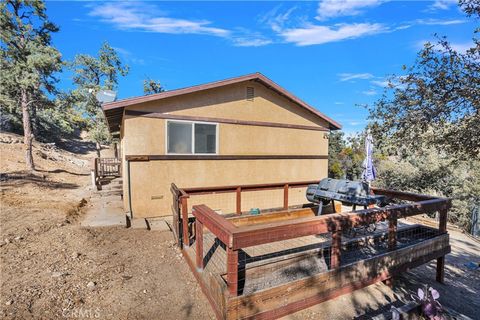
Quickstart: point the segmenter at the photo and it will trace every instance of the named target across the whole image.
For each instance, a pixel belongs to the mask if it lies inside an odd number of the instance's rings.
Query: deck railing
[[[171,191],[173,198],[172,210],[176,236],[179,245],[188,245],[191,233],[189,232],[188,217],[188,201],[191,196],[211,194],[230,193],[235,193],[235,214],[242,214],[242,193],[247,192],[274,190],[283,190],[283,202],[277,206],[288,210],[290,205],[289,196],[289,190],[296,188],[304,188],[311,184],[319,183],[315,180],[313,181],[305,181],[287,182],[263,184],[256,184],[229,186],[198,187],[196,188],[179,188],[173,182],[171,185]]]
[[[225,245],[226,253],[226,279],[228,290],[231,296],[236,296],[239,291],[239,274],[245,271],[239,270],[239,252],[244,248],[312,235],[331,234],[330,269],[339,268],[342,260],[342,233],[356,227],[384,221],[388,221],[388,251],[396,250],[397,238],[397,220],[421,214],[439,212],[439,234],[445,233],[447,225],[447,212],[451,205],[450,199],[427,196],[410,193],[373,188],[375,194],[382,195],[404,201],[414,201],[409,203],[396,204],[381,208],[372,208],[343,213],[337,213],[319,216],[302,217],[296,219],[272,222],[267,224],[236,226],[225,216],[217,213],[206,205],[193,205],[194,227],[189,228],[188,223],[187,200],[190,194],[196,193],[221,192],[237,192],[237,190],[261,190],[265,188],[280,188],[281,184],[200,188],[180,189],[172,184],[172,189],[177,195],[176,202],[181,204],[176,208],[181,211],[183,247],[189,247],[194,241],[196,248],[196,268],[202,271],[204,262],[203,251],[203,238],[204,228],[208,230]],[[436,281],[443,282],[444,274],[444,254],[436,257],[437,261]],[[312,182],[300,182],[296,183],[282,184],[286,188],[293,186],[305,186]]]
[[[92,162],[91,175],[92,173],[92,184],[98,188],[101,186],[102,179],[113,177],[121,177],[121,158],[94,158]]]

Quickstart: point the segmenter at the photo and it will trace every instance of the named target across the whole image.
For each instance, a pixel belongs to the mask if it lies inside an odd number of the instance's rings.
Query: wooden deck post
[[[445,256],[443,256],[438,258],[437,257],[436,276],[436,281],[440,283],[444,283],[444,276],[445,260]],[[439,212],[439,232],[444,234],[447,230],[447,208],[442,208]]]
[[[241,187],[237,187],[236,192],[236,212],[237,214],[241,214],[242,213],[241,208]]]
[[[196,265],[199,270],[202,270],[204,266],[203,265],[203,225],[197,218],[195,221],[195,232],[196,252]]]
[[[228,247],[226,248],[227,254],[227,285],[229,293],[232,296],[237,296],[238,292],[238,269],[239,255],[239,251],[237,250],[232,250],[232,249]]]
[[[182,219],[183,239],[183,244],[186,248],[190,245],[189,241],[190,241],[189,235],[188,224],[188,211],[187,198],[185,197],[181,197],[181,205]]]
[[[395,250],[397,245],[397,227],[398,221],[397,217],[395,213],[392,213],[388,218],[389,223],[388,232],[388,250],[391,251]],[[383,280],[383,283],[387,286],[391,288],[393,287],[393,278],[394,277]]]
[[[288,209],[288,205],[289,199],[288,200],[289,194],[289,186],[290,185],[286,184],[284,186],[284,202],[283,207],[286,211]]]
[[[392,214],[389,218],[388,240],[388,249],[390,250],[394,250],[396,249],[397,239],[397,220],[398,222],[396,215]]]
[[[447,231],[447,209],[441,209],[439,212],[439,230],[442,234],[443,233]]]
[[[332,238],[330,264],[331,269],[335,269],[339,267],[341,262],[341,243],[342,231],[338,224],[331,230]]]

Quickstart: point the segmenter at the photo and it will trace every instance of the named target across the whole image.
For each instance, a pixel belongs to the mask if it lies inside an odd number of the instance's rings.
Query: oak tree
[[[370,108],[371,127],[375,130],[377,137],[388,140],[394,144],[399,153],[419,151],[427,147],[433,147],[442,152],[447,153],[457,159],[479,158],[480,152],[480,141],[478,137],[480,129],[480,42],[478,30],[474,30],[471,48],[464,52],[457,50],[450,43],[446,37],[437,36],[437,43],[427,42],[418,54],[416,61],[411,67],[404,67],[406,74],[392,79],[388,88],[381,99]],[[461,6],[473,19],[478,19],[480,12],[480,0],[459,2]]]

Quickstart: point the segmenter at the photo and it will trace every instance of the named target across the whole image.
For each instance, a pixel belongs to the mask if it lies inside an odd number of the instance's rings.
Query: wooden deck
[[[327,234],[309,236],[246,248],[241,251],[239,264],[244,265],[245,273],[240,290],[240,294],[249,294],[278,285],[330,270],[330,260],[331,236]],[[384,224],[379,226],[375,232],[355,235],[345,235],[345,239],[342,243],[342,258],[341,266],[349,264],[388,252],[386,241],[388,237],[388,227]],[[220,277],[226,284],[227,264],[226,266],[227,256],[225,245],[211,233],[205,233],[203,239],[203,277]],[[419,225],[411,225],[407,223],[402,223],[398,230],[398,237],[397,246],[400,248],[412,245],[433,238],[439,234],[437,230]],[[195,245],[184,249],[193,262],[197,254]]]
[[[204,269],[200,270],[194,267],[196,252],[195,246],[187,247],[184,251],[185,257],[193,269],[207,296],[215,297],[213,302],[220,318],[231,319],[274,317],[278,316],[273,310],[280,305],[298,299],[305,302],[298,306],[292,305],[281,313],[286,314],[368,285],[378,281],[388,279],[393,273],[409,269],[436,258],[443,256],[449,252],[448,234],[439,234],[437,230],[417,225],[405,225],[399,228],[400,249],[389,252],[385,240],[387,233],[377,231],[374,235],[362,236],[350,239],[341,245],[344,258],[339,268],[334,269],[330,267],[329,255],[331,240],[326,237],[307,236],[300,239],[288,240],[273,244],[249,248],[245,250],[245,259],[238,268],[244,270],[239,277],[239,295],[233,298],[229,293],[226,280],[227,272],[226,266],[227,256],[225,248],[211,233],[204,236]],[[276,295],[275,299],[270,295]]]
[[[373,208],[345,213],[338,213],[314,216],[315,208],[283,209],[254,216],[246,214],[229,216],[222,216],[204,205],[194,206],[193,219],[189,218],[188,229],[184,223],[178,226],[178,234],[184,235],[182,253],[219,319],[274,319],[364,287],[379,281],[386,280],[398,273],[437,259],[437,281],[443,281],[444,256],[450,252],[449,239],[446,229],[446,213],[450,205],[449,200],[397,192],[391,194],[400,199],[417,202],[394,205],[387,208]],[[440,211],[439,228],[434,228],[410,223],[403,219],[417,214]],[[364,230],[371,224],[376,224],[376,230]],[[180,199],[177,208],[183,207]]]

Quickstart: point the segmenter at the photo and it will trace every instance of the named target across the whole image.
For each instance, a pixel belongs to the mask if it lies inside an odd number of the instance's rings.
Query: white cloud
[[[273,40],[272,40],[261,33],[260,32],[252,31],[248,29],[241,27],[237,27],[231,31],[231,35],[229,39],[234,46],[243,47],[258,47],[268,45],[273,43]]]
[[[457,19],[444,19],[446,20],[438,19],[418,19],[413,22],[420,25],[448,25],[461,24],[466,22],[465,20]]]
[[[388,87],[390,82],[391,81],[385,80],[372,80],[371,83],[380,87]]]
[[[472,41],[467,41],[465,42],[451,42],[450,44],[451,48],[460,53],[464,53],[469,49],[476,46],[475,45]],[[431,40],[427,40],[423,39],[425,40],[420,40],[415,43],[413,47],[416,49],[414,50],[420,50],[424,49],[426,43],[428,42],[433,45],[434,48],[442,48],[438,44],[436,39]]]
[[[271,28],[274,32],[279,32],[284,28],[286,23],[292,23],[299,19],[291,14],[298,8],[295,6],[290,8],[284,12],[280,12],[281,5],[275,7],[271,10],[262,16],[259,20],[259,24],[265,24]]]
[[[372,74],[368,73],[339,73],[338,76],[340,81],[348,81],[358,79],[366,80],[364,79],[370,79],[374,77]]]
[[[145,60],[140,58],[135,57],[131,52],[123,48],[119,47],[112,47],[129,63],[141,65],[145,65]]]
[[[206,34],[216,36],[225,37],[230,34],[229,30],[210,26],[212,22],[205,20],[192,20],[173,18],[168,17],[156,7],[149,4],[137,2],[122,3],[114,2],[112,3],[104,3],[100,5],[93,6],[89,14],[94,17],[98,17],[103,21],[112,24],[119,29],[126,30],[136,30],[150,32],[177,34]]]
[[[368,89],[370,90],[362,91],[363,94],[370,96],[376,95],[379,93],[374,89]]]
[[[233,42],[235,46],[244,47],[255,47],[264,46],[273,43],[273,41],[269,39],[259,38],[250,38],[238,37],[233,39]]]
[[[468,49],[475,47],[475,44],[471,41],[467,42],[461,43],[450,43],[451,47],[456,51],[461,53],[465,53]]]
[[[402,75],[400,76],[389,76],[385,78],[379,78],[381,77],[376,78],[379,80],[372,80],[369,82],[373,85],[384,88],[397,88],[402,89],[400,88],[405,88],[405,85],[400,82],[408,76]],[[372,88],[370,89],[374,90],[376,89]]]
[[[352,73],[340,73],[338,75],[340,81],[363,80],[369,80],[370,86],[369,90],[362,91],[363,94],[368,95],[374,95],[378,94],[376,87],[386,88],[390,86],[399,88],[404,86],[401,84],[401,80],[405,78],[405,76],[390,76],[385,78],[381,77],[375,76],[369,73],[360,73],[356,74]]]
[[[319,4],[317,11],[317,15],[316,19],[321,20],[326,20],[332,18],[343,16],[349,16],[356,15],[362,12],[363,7],[364,8],[377,6],[384,2],[384,0],[322,0]]]
[[[430,18],[428,19],[415,19],[417,20],[403,22],[399,25],[395,27],[392,27],[392,31],[395,31],[407,29],[418,25],[439,26],[437,25],[444,26],[466,23],[466,20],[456,19],[436,19]]]
[[[297,14],[298,8],[292,7],[282,13],[280,10],[281,6],[278,6],[268,12],[259,19],[259,22],[268,26],[279,36],[283,38],[285,42],[294,44],[298,46],[316,45],[345,40],[358,38],[376,34],[394,32],[420,25],[427,25],[432,26],[441,25],[446,26],[465,23],[466,20],[450,18],[439,19],[427,18],[401,22],[396,24],[368,23],[339,23],[335,24],[323,23],[315,23],[309,22],[307,17],[301,14]],[[390,0],[324,0],[319,3],[317,20],[327,20],[330,18],[359,14],[363,8],[377,6]]]
[[[366,121],[351,121],[348,123],[352,126],[355,126],[362,125],[366,123]]]
[[[397,31],[400,30],[404,30],[409,28],[413,26],[409,24],[403,24],[401,25],[400,25],[394,28],[396,29],[393,30]]]
[[[436,40],[431,40],[423,39],[415,42],[412,46],[416,51],[418,51],[424,49],[425,45],[427,42],[431,44],[435,44]]]
[[[354,24],[338,24],[334,26],[330,26],[314,25],[310,24],[303,27],[282,30],[280,34],[286,41],[301,46],[324,44],[326,43],[358,38],[363,36],[376,34],[389,31],[382,24],[374,23],[375,24],[365,23],[356,23]]]
[[[459,4],[458,3],[458,0],[435,0],[434,3],[429,6],[430,9],[435,10],[446,10],[450,8],[450,6]]]
[[[156,6],[145,2],[111,2],[98,5],[88,5],[91,9],[88,15],[99,18],[103,22],[108,23],[121,30],[126,30],[148,32],[171,34],[200,34],[221,37],[230,40],[233,45],[238,46],[252,46],[256,47],[270,44],[272,41],[261,35],[242,28],[231,30],[212,26],[212,22],[205,20],[200,20],[177,18],[170,17]]]

